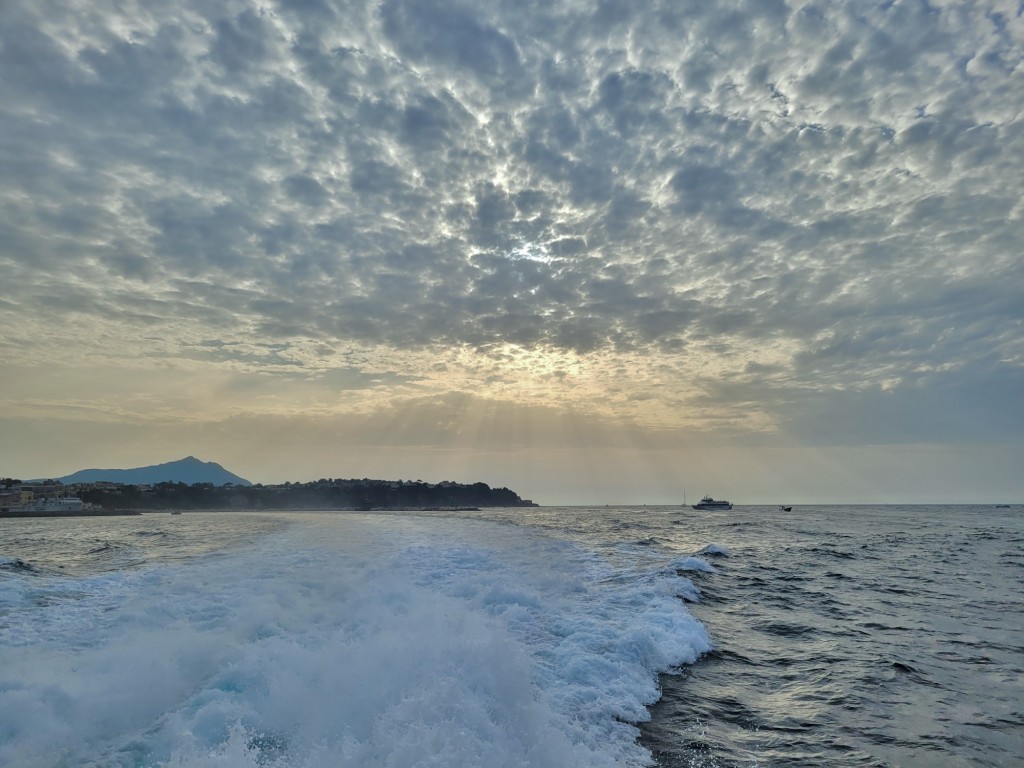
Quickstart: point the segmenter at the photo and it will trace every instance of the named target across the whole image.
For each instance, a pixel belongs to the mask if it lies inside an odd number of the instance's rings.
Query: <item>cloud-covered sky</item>
[[[361,476],[490,482],[546,502],[674,502],[709,490],[738,502],[1024,500],[1024,3],[997,0],[564,2],[424,0],[217,0],[14,0],[0,7],[0,476],[59,476],[85,467],[148,465],[193,454],[261,482]]]

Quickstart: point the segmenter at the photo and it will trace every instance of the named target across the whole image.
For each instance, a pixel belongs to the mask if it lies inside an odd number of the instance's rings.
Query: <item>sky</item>
[[[993,0],[505,1],[188,0],[5,0],[0,3],[0,477],[57,477],[85,468],[132,468],[194,455],[262,484],[339,477],[490,483],[544,504],[679,503],[707,493],[739,503],[1024,502],[1024,3]]]

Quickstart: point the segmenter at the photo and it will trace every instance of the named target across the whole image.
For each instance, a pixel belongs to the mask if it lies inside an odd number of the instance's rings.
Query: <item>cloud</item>
[[[530,82],[523,71],[518,45],[484,15],[483,6],[462,7],[452,3],[412,0],[388,0],[379,7],[383,32],[401,56],[415,64],[428,64],[451,76],[475,79],[492,91],[503,91],[493,95],[497,98],[513,93],[527,95]]]
[[[532,376],[516,394],[525,403],[586,397],[579,407],[673,429],[699,415],[768,432],[788,430],[813,443],[841,428],[860,439],[971,437],[1016,406],[1001,395],[1020,372],[1024,149],[1019,16],[985,3],[622,3],[485,4],[388,1],[374,7],[338,2],[190,2],[177,7],[85,2],[6,3],[0,11],[0,179],[0,263],[6,288],[0,307],[0,348],[10,366],[55,360],[70,366],[102,354],[114,368],[153,358],[277,371],[277,349],[330,349],[323,357],[298,355],[287,363],[315,377],[332,368],[354,388],[429,387],[439,397],[487,388],[473,377],[502,363],[509,347],[534,360],[586,360],[592,382]],[[338,354],[373,347],[392,365],[349,366]],[[925,401],[974,418],[937,420]],[[431,373],[429,359],[447,367],[448,378]],[[1011,417],[999,434],[1020,434]]]

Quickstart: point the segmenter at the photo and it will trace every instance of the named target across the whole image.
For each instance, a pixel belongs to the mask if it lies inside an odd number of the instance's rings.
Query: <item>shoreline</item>
[[[106,509],[96,510],[56,510],[52,511],[34,510],[18,510],[2,509],[0,513],[0,519],[41,518],[88,517],[123,516],[133,516],[142,514],[137,510],[110,510]]]
[[[72,511],[62,510],[45,511],[41,510],[18,510],[0,509],[0,519],[94,517],[156,515],[194,513],[237,512],[424,512],[452,512],[481,511],[481,507],[465,506],[386,507],[373,507],[368,509],[354,508],[326,508],[317,506],[305,508],[260,508],[238,509],[224,508],[170,509],[126,509],[76,510]]]

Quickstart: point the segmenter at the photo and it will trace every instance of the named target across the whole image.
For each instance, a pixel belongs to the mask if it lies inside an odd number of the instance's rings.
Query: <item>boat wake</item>
[[[27,624],[46,615],[44,631],[7,631],[0,678],[0,765],[116,765],[325,768],[329,766],[640,766],[650,761],[635,726],[659,695],[657,674],[692,662],[710,647],[705,630],[687,611],[679,595],[694,593],[694,585],[674,568],[628,572],[584,547],[500,524],[448,519],[314,516],[249,548],[198,559],[186,567],[164,566],[74,580],[75,599],[63,605],[17,607],[5,620]]]

